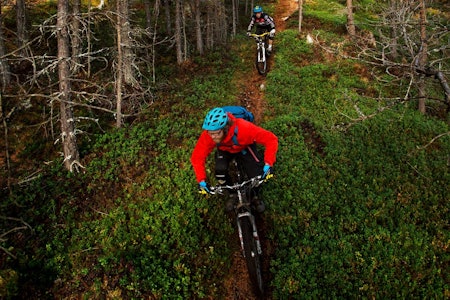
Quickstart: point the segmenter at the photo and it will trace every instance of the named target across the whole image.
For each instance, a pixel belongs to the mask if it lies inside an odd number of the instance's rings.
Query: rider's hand
[[[272,176],[269,175],[272,175],[272,169],[270,165],[266,164],[265,165],[263,168],[263,172],[262,179],[268,179]]]
[[[274,29],[272,29],[269,34],[269,35],[272,39],[275,35],[276,30]]]
[[[251,36],[251,31],[247,31],[247,36]]]
[[[199,184],[199,192],[202,194],[209,194],[211,193],[211,189],[208,183],[203,180]]]

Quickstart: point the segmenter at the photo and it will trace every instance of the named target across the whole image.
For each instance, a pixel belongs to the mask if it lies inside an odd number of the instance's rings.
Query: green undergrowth
[[[449,125],[443,121],[419,114],[414,108],[373,98],[383,91],[368,74],[363,64],[333,58],[316,45],[307,44],[305,38],[290,29],[277,34],[273,64],[266,78],[265,111],[262,126],[274,132],[280,140],[274,179],[265,186],[267,236],[273,247],[270,269],[272,281],[268,283],[273,299],[310,299],[399,298],[442,299],[450,296],[448,247],[450,238],[448,230],[450,179],[448,168],[450,148]],[[2,203],[1,210],[15,219],[1,219],[2,225],[23,220],[30,226],[21,238],[1,242],[0,246],[15,254],[16,259],[8,255],[0,273],[0,293],[7,298],[22,297],[100,299],[220,299],[224,294],[222,282],[229,270],[235,231],[224,213],[221,199],[214,197],[200,197],[189,160],[206,112],[213,107],[236,104],[242,83],[234,79],[252,65],[250,51],[254,50],[250,39],[239,36],[234,40],[235,46],[227,54],[213,53],[192,62],[192,67],[173,79],[146,114],[124,128],[92,136],[90,145],[81,150],[85,167],[82,174],[68,175],[57,165],[46,166],[42,175],[18,188]],[[340,42],[336,32],[321,32],[320,36],[330,43]],[[210,158],[206,168],[211,177],[213,166]],[[322,17],[317,11],[317,17],[328,23],[332,16]],[[342,27],[343,20],[337,17],[333,22]]]
[[[76,176],[65,175],[58,167],[54,167],[47,176],[34,181],[9,202],[9,207],[27,207],[34,202],[39,207],[33,211],[17,209],[12,215],[29,220],[28,214],[33,214],[34,239],[40,243],[21,251],[28,258],[12,264],[7,274],[20,274],[20,281],[9,288],[9,295],[13,295],[18,285],[33,281],[33,272],[28,272],[34,266],[42,270],[42,281],[34,288],[61,296],[76,295],[86,299],[107,297],[120,298],[191,299],[224,294],[218,279],[226,275],[231,259],[229,236],[232,232],[231,224],[224,214],[221,199],[200,197],[189,160],[191,152],[200,133],[202,121],[206,112],[213,106],[230,105],[236,101],[230,81],[235,68],[222,68],[225,62],[229,67],[237,62],[232,59],[210,53],[210,58],[216,59],[217,66],[204,59],[195,62],[197,68],[205,71],[202,75],[196,70],[190,70],[195,76],[172,83],[170,93],[160,95],[160,100],[142,120],[124,128],[93,136],[86,155],[84,172]]]
[[[166,299],[204,298],[209,295],[221,295],[220,287],[215,278],[224,276],[229,264],[230,251],[227,242],[232,229],[222,210],[220,199],[199,197],[196,184],[189,160],[191,151],[199,134],[204,115],[211,106],[232,104],[233,94],[229,93],[228,79],[231,75],[229,70],[219,70],[184,82],[183,87],[177,85],[175,99],[168,99],[171,103],[170,108],[161,103],[156,105],[152,113],[153,118],[117,132],[99,136],[86,172],[84,181],[89,183],[86,191],[93,195],[92,210],[85,212],[85,216],[72,233],[67,259],[73,262],[68,269],[60,270],[79,284],[83,283],[83,276],[106,275],[112,279],[107,281],[97,276],[86,296],[98,297],[106,292],[119,294],[124,297],[151,297]],[[84,250],[94,254],[93,261],[87,260]],[[98,196],[99,202],[94,201]]]
[[[278,243],[271,265],[273,277],[274,299],[359,298],[443,298],[449,295],[448,275],[449,257],[447,251],[449,236],[448,230],[449,196],[448,154],[450,149],[449,126],[444,122],[421,115],[415,109],[364,96],[374,94],[377,88],[363,70],[364,66],[354,62],[336,60],[331,62],[317,59],[317,50],[289,29],[277,36],[276,67],[268,74],[266,98],[272,119],[265,125],[281,138],[276,171],[277,177],[267,198],[273,229],[271,238]],[[444,136],[430,144],[433,139],[444,132]]]

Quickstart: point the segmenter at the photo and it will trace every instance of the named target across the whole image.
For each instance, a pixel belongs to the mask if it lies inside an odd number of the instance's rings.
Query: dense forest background
[[[449,274],[450,91],[447,80],[450,72],[449,1],[308,0],[291,3],[285,0],[256,2],[186,0],[93,2],[65,1],[30,2],[5,0],[0,3],[0,115],[2,134],[0,160],[0,298],[13,299],[93,298],[98,299],[239,299],[240,290],[235,267],[236,239],[232,221],[224,214],[220,197],[201,198],[188,160],[206,112],[214,106],[240,104],[256,112],[256,122],[279,136],[280,144],[274,179],[265,186],[266,211],[263,216],[267,290],[269,299],[354,298],[450,298]],[[268,75],[261,78],[254,69],[254,43],[244,35],[253,6],[259,4],[275,18],[278,28]]]

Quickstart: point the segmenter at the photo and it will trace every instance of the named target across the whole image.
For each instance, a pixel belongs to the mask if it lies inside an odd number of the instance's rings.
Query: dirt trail
[[[237,238],[234,234],[231,241],[235,249],[231,268],[228,276],[225,280],[224,286],[226,293],[223,299],[246,300],[250,300],[257,299],[253,293],[245,262],[242,256]],[[254,113],[257,125],[262,119],[266,103],[264,99],[264,90],[266,85],[266,81],[264,76],[259,75],[255,68],[249,69],[248,74],[244,74],[240,87],[241,91],[239,98],[239,104],[248,108]],[[273,16],[275,21],[277,31],[279,32],[285,29],[285,20],[294,12],[298,9],[298,2],[294,0],[279,0]],[[258,221],[263,247],[264,254],[263,261],[264,267],[265,283],[271,280],[267,277],[270,257],[272,253],[272,248],[271,243],[264,238],[266,232],[264,218]],[[269,61],[269,73],[274,66],[272,57]],[[268,289],[266,299],[271,299],[271,293]],[[276,56],[276,37],[274,44]]]
[[[265,109],[264,92],[266,84],[264,76],[259,75],[256,69],[252,68],[245,77],[246,79],[241,88],[242,91],[240,95],[240,104],[250,109],[254,113],[256,122],[258,124],[261,120]],[[279,0],[274,13],[273,17],[275,21],[277,32],[283,31],[285,28],[285,22],[298,8],[298,0]],[[273,60],[274,62],[273,56],[269,61],[268,71],[274,67]],[[274,47],[276,56],[276,39],[275,37]]]

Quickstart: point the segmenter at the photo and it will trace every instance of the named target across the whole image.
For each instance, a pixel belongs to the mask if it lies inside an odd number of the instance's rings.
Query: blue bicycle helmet
[[[260,6],[255,6],[253,10],[254,13],[262,13],[263,11],[262,7]]]
[[[215,108],[208,112],[208,113],[205,118],[202,128],[205,130],[211,130],[209,131],[219,130],[225,127],[228,121],[228,117],[226,112],[221,108]]]

